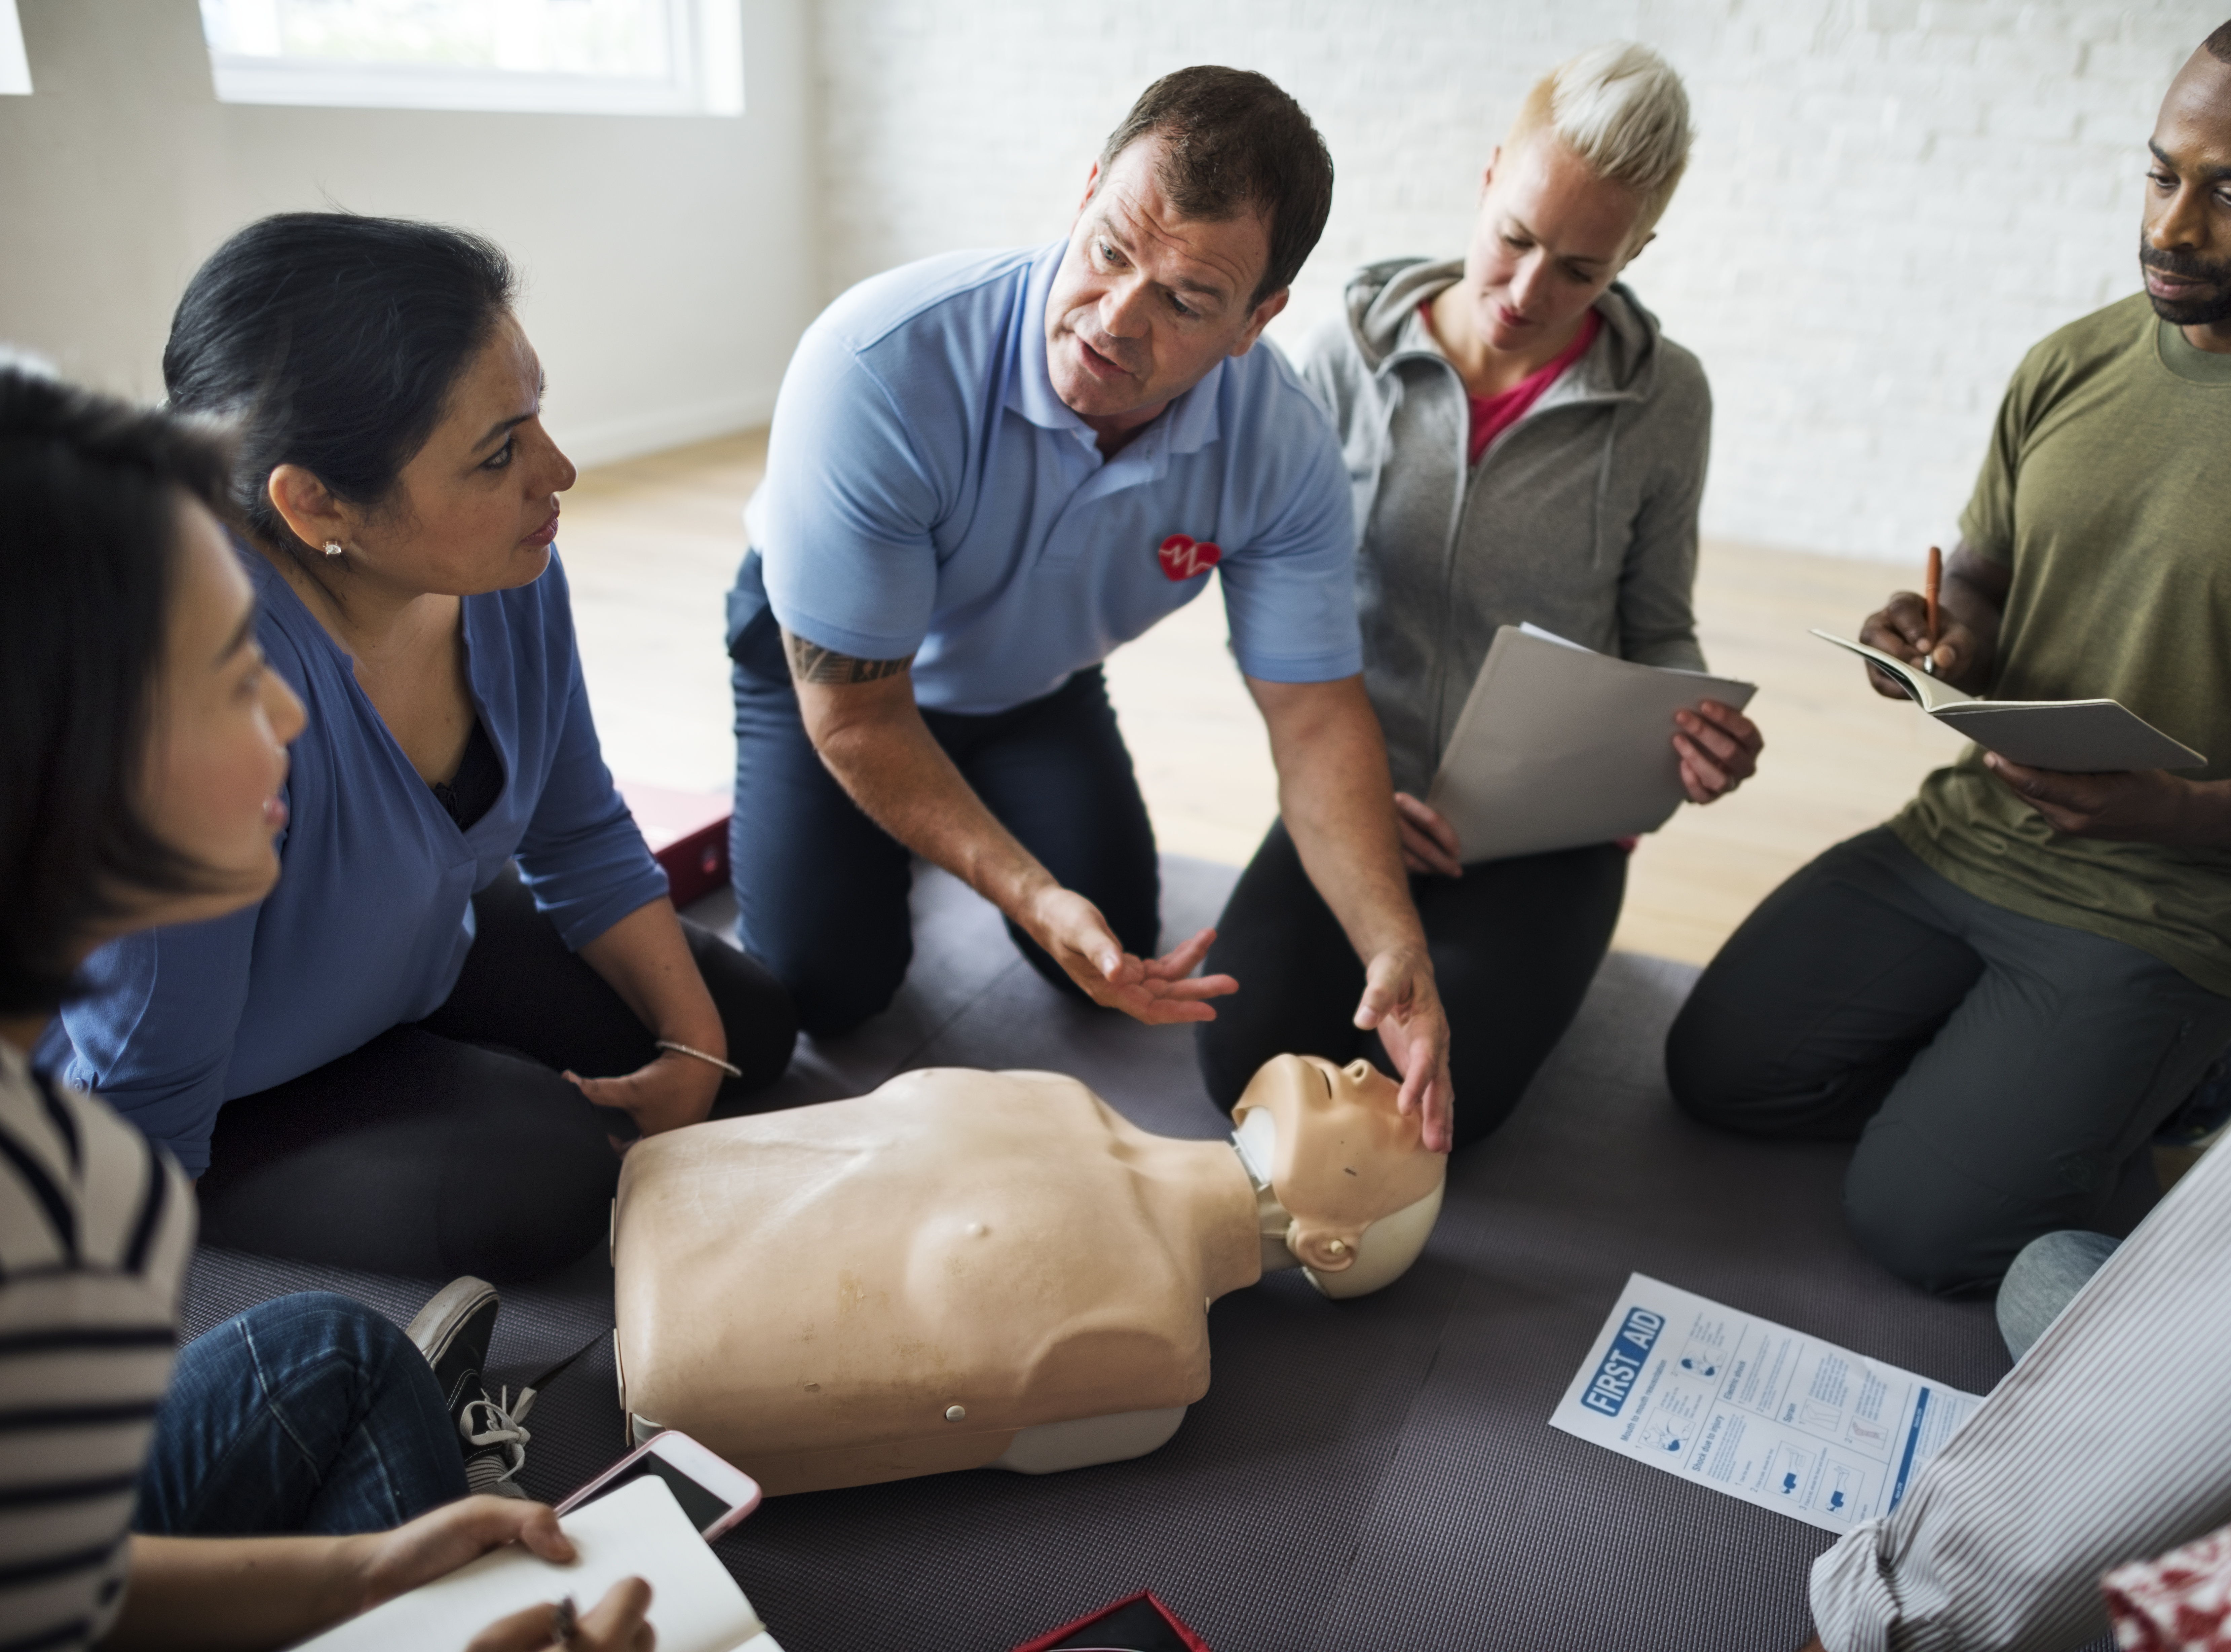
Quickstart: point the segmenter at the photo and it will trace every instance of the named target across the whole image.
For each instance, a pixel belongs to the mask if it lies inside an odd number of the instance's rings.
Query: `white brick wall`
[[[1062,231],[1101,139],[1148,80],[1190,62],[1259,68],[1299,97],[1324,132],[1340,172],[1333,218],[1274,338],[1328,313],[1349,269],[1372,257],[1461,251],[1480,165],[1534,77],[1584,44],[1630,36],[1660,49],[1685,75],[1701,133],[1691,171],[1655,243],[1629,272],[1636,289],[1710,371],[1718,407],[1706,531],[1766,543],[1917,561],[1927,541],[1953,532],[2007,376],[2028,346],[2056,326],[2137,288],[2134,255],[2144,141],[2168,78],[2231,5],[2077,0],[824,0],[820,8],[825,279],[831,293],[867,274],[941,249],[1034,242]]]

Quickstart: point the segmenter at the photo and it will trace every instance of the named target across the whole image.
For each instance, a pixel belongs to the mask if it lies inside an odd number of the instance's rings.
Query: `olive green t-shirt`
[[[2034,347],[2013,377],[1976,490],[1960,524],[1969,547],[2013,571],[1988,697],[2027,700],[2111,697],[2211,761],[2185,778],[2214,781],[2231,775],[2231,356],[2201,352],[2157,317],[2142,293],[2067,326]],[[1933,773],[1892,828],[1921,859],[1965,891],[2006,909],[2142,948],[2208,990],[2231,996],[2231,848],[2167,848],[2061,835],[1981,764],[1982,750],[1971,745],[1953,766]]]

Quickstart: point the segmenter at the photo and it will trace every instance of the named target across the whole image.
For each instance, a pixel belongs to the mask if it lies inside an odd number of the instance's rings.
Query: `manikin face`
[[[1497,148],[1487,169],[1463,278],[1476,334],[1496,351],[1523,353],[1562,336],[1591,306],[1651,236],[1639,230],[1644,198],[1636,191],[1599,178],[1564,142],[1542,134],[1511,150]]]
[[[2220,347],[2231,349],[2231,66],[2202,49],[2188,62],[2168,90],[2150,141],[2140,257],[2148,294],[2158,315],[2175,325],[2211,329],[2223,337]]]
[[[1350,1294],[1327,1281],[1363,1263],[1372,1277],[1367,1289],[1386,1283],[1413,1259],[1437,1211],[1447,1159],[1423,1147],[1421,1116],[1400,1111],[1397,1084],[1362,1059],[1341,1068],[1321,1058],[1284,1054],[1261,1067],[1232,1111],[1236,1123],[1258,1109],[1267,1111],[1277,1124],[1272,1154],[1272,1193],[1291,1218],[1286,1246],[1330,1294]],[[1399,1257],[1362,1256],[1373,1225],[1408,1215],[1415,1239]]]
[[[1147,137],[1116,155],[1104,177],[1096,163],[1047,302],[1044,319],[1050,377],[1060,399],[1095,430],[1107,435],[1144,425],[1226,357],[1245,354],[1288,300],[1284,288],[1253,303],[1271,250],[1264,219],[1251,211],[1228,220],[1202,221],[1180,217],[1164,192],[1156,173],[1163,141]]]

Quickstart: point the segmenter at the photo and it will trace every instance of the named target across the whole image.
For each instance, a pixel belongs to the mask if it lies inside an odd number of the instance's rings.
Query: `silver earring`
[[[328,540],[323,546],[324,554],[329,558],[338,558],[345,554],[345,547],[337,541]]]

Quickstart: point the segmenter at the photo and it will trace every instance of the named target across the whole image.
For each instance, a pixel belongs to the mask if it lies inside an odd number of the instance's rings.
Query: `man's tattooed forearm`
[[[785,631],[783,638],[790,669],[796,682],[838,685],[870,683],[902,674],[909,669],[913,655],[894,659],[864,659],[839,653]]]

